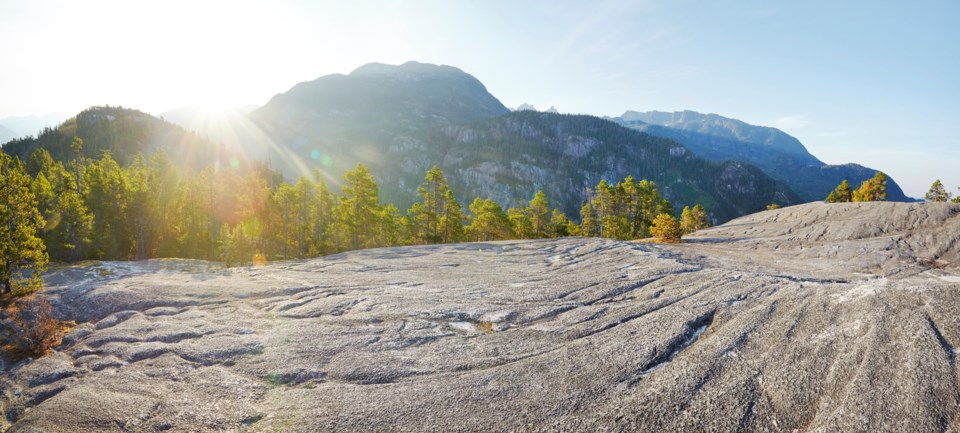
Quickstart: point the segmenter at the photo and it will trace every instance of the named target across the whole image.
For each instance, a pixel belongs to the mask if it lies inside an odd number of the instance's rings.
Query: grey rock
[[[960,204],[811,204],[754,214],[695,234],[679,245],[638,244],[599,239],[574,238],[377,249],[226,271],[151,271],[156,262],[133,263],[107,281],[51,287],[59,315],[84,312],[90,332],[56,354],[19,364],[0,376],[0,401],[11,432],[62,431],[827,431],[939,432],[960,430],[960,380],[956,368],[960,326]]]

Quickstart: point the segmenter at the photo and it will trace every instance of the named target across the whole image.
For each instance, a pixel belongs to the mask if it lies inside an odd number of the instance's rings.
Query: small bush
[[[62,334],[59,321],[52,315],[52,308],[45,296],[38,295],[18,299],[13,306],[10,316],[17,329],[14,329],[8,347],[8,351],[27,356],[41,356],[47,353],[54,347],[60,344]]]
[[[683,234],[682,228],[676,218],[669,214],[664,213],[656,216],[654,219],[650,229],[651,234],[656,237],[658,242],[679,243]]]

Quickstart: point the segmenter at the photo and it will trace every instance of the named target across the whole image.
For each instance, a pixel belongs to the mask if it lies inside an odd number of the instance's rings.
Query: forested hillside
[[[449,181],[440,166],[422,167],[416,177],[408,180],[414,198],[405,204],[383,198],[382,189],[398,191],[388,175],[381,176],[359,163],[330,184],[331,173],[319,169],[288,182],[264,162],[252,160],[136,110],[95,106],[54,129],[47,129],[38,137],[10,142],[1,149],[10,171],[9,195],[35,211],[39,222],[23,229],[36,235],[46,248],[33,247],[34,254],[44,249],[56,263],[93,259],[118,260],[175,257],[220,260],[230,264],[315,256],[362,248],[399,245],[555,237],[577,235],[635,239],[657,234],[656,221],[676,227],[679,213],[655,182],[632,176],[582,178],[596,183],[579,194],[578,204],[568,216],[538,178],[510,180],[513,187],[529,192],[530,199],[506,207],[484,189],[464,191],[462,181]],[[492,158],[490,162],[499,162],[485,146],[463,146],[451,140],[459,135],[452,129],[422,135],[434,144],[454,146],[451,156],[467,148],[480,152],[456,158]],[[707,211],[699,207],[697,212],[683,211],[683,228],[709,226]],[[525,158],[529,151],[520,138],[509,138],[521,153],[501,153],[500,158]],[[571,129],[587,133],[591,129],[576,122],[597,122],[595,118],[572,119]],[[670,144],[645,143],[658,148],[654,153],[669,153]],[[627,136],[643,135],[606,123]]]

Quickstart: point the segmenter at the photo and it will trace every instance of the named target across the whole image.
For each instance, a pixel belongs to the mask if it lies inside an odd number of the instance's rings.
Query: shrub
[[[13,307],[10,316],[17,329],[14,329],[9,348],[12,352],[28,356],[42,356],[58,345],[62,337],[60,330],[60,322],[52,315],[52,308],[45,296],[38,295],[18,299]]]
[[[654,219],[650,229],[651,234],[656,237],[658,242],[669,242],[673,243],[681,241],[681,237],[683,233],[682,229],[676,218],[669,214],[664,213],[656,216]]]

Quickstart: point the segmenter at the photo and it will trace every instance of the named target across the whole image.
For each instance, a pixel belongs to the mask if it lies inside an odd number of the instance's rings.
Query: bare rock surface
[[[50,272],[47,292],[61,317],[80,322],[54,355],[2,366],[0,402],[8,432],[233,431],[590,431],[960,432],[960,379],[957,372],[957,350],[960,346],[960,205],[872,203],[831,205],[811,204],[751,215],[694,235],[688,243],[670,246],[578,238],[378,249],[251,268],[221,269],[206,262],[163,260],[132,263],[91,263]]]

